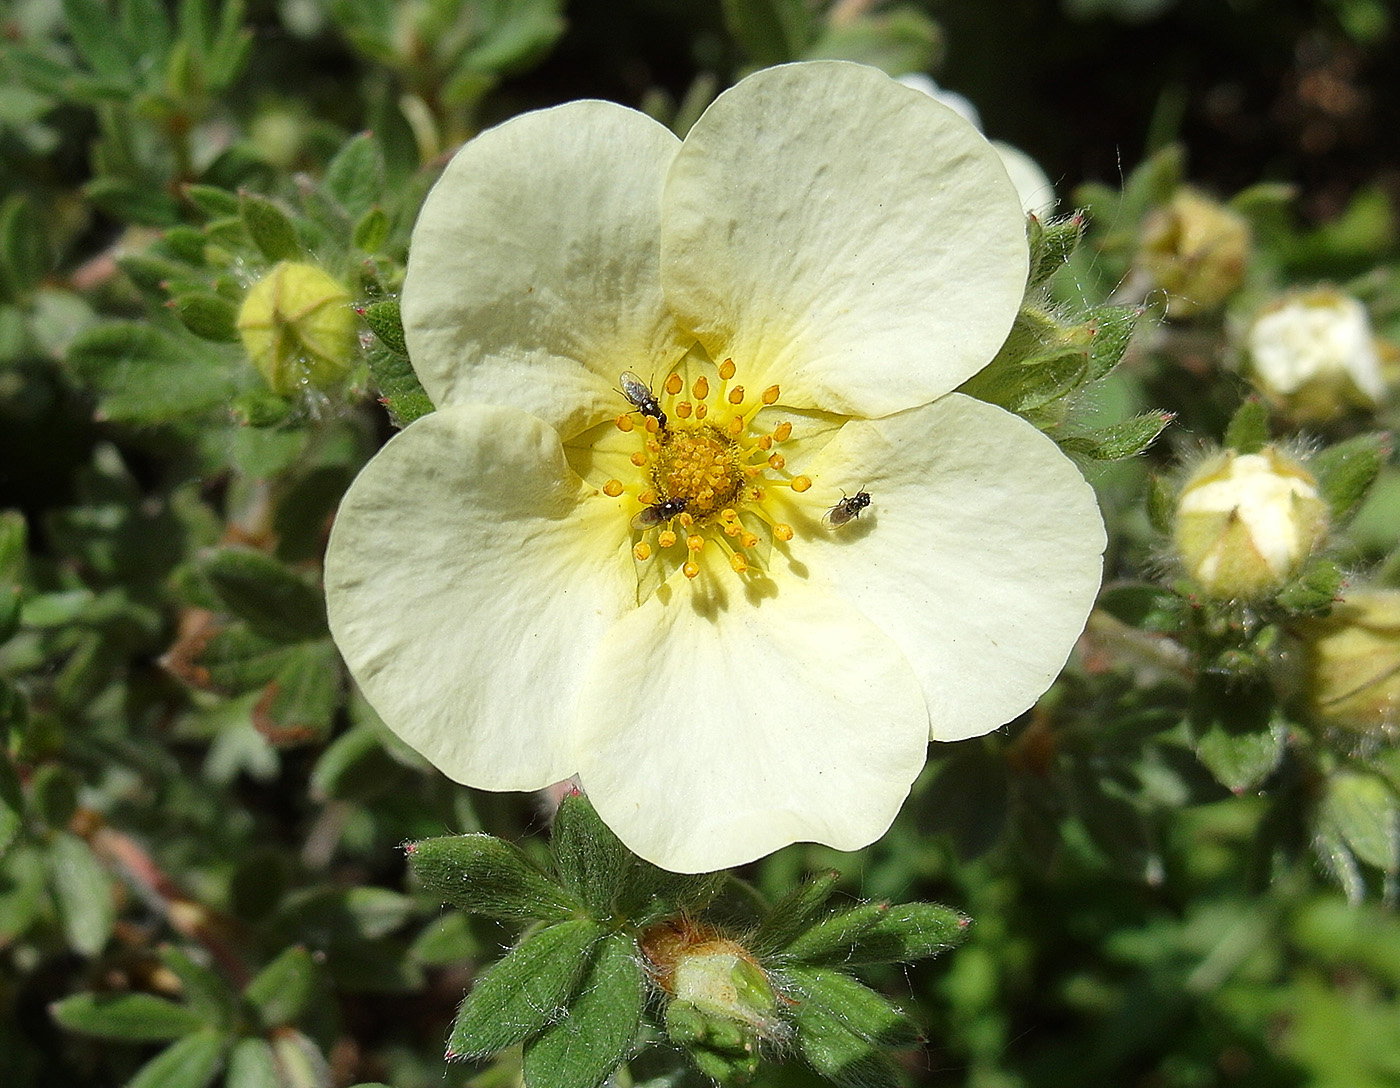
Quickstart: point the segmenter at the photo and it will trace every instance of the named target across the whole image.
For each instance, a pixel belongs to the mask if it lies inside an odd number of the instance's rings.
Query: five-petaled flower
[[[927,742],[983,735],[1030,707],[1062,668],[1099,587],[1104,531],[1090,487],[1051,441],[1017,416],[951,391],[990,360],[1004,339],[1024,293],[1028,255],[1019,200],[994,150],[962,117],[869,67],[816,61],[758,71],[719,98],[682,141],[644,115],[605,101],[580,101],[520,116],[476,137],[449,163],[416,224],[402,303],[412,364],[437,408],[392,439],[349,488],[331,537],[326,572],[332,631],[365,695],[391,728],[452,778],[484,789],[529,791],[576,774],[600,815],[635,853],[673,871],[702,871],[746,862],[796,840],[858,849],[886,830],[925,760]],[[846,517],[826,517],[840,501],[870,495]]]

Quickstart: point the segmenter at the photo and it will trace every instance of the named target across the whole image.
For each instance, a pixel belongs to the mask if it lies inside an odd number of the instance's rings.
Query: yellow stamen
[[[730,555],[730,563],[731,567],[736,573],[743,574],[748,570],[748,563],[742,552],[736,551]]]
[[[780,442],[785,441],[791,436],[792,426],[790,422],[784,421],[777,426],[773,433],[774,440]]]
[[[785,523],[777,523],[774,527],[774,534],[780,540],[785,542],[793,539],[794,531],[791,526]]]
[[[759,537],[755,534],[751,532],[744,532],[740,538],[741,545],[746,548],[756,547],[759,542]]]
[[[693,561],[687,561],[682,567],[682,571],[686,578],[693,579],[697,577],[700,572],[699,566]]]
[[[737,368],[732,358],[726,358],[718,369],[719,376],[724,380],[727,381],[733,378]]]
[[[629,456],[631,463],[638,467],[642,467],[646,465],[648,460],[645,453],[638,451]]]
[[[776,470],[780,470],[784,468],[786,463],[785,457],[781,454],[775,452],[768,457],[767,464],[772,468]]]
[[[780,388],[776,383],[766,389],[762,395],[762,403],[766,405],[772,405],[778,401],[780,394]]]
[[[693,410],[693,406],[691,402],[687,401],[682,401],[677,404],[674,410],[676,415],[683,419],[687,419],[691,417]]]
[[[743,419],[739,416],[735,416],[729,422],[726,429],[732,437],[739,437],[743,432],[745,428]]]
[[[772,448],[774,438],[770,435],[762,435],[757,440],[757,445],[759,449],[766,451]]]
[[[684,384],[683,380],[679,374],[673,372],[667,379],[664,385],[665,390],[669,395],[674,396],[680,393],[683,388]]]
[[[618,479],[609,479],[603,486],[603,493],[610,497],[617,497],[623,493],[623,484]]]
[[[633,547],[633,553],[637,560],[642,561],[648,560],[652,554],[652,550],[649,544],[644,541],[640,541]]]
[[[812,486],[812,482],[810,478],[804,475],[800,475],[790,480],[790,485],[793,491],[798,493],[802,493],[808,490]]]
[[[675,532],[670,530],[663,530],[658,535],[658,546],[663,549],[666,549],[674,546],[677,540],[677,536]]]
[[[634,430],[634,423],[630,415],[624,414],[617,417],[615,423],[618,429],[625,433]]]
[[[702,420],[706,417],[708,409],[707,404],[701,402],[696,406],[695,413],[695,418],[698,420]]]
[[[653,505],[658,501],[658,497],[654,489],[649,488],[642,491],[638,497],[641,503],[648,506]]]
[[[736,385],[728,394],[727,399],[730,404],[737,405],[743,403],[745,392],[743,385]]]
[[[656,433],[659,427],[659,422],[654,416],[647,416],[645,419],[644,426],[647,431],[652,434]]]
[[[686,541],[687,547],[691,552],[698,552],[703,549],[705,542],[705,538],[697,534],[688,536]]]

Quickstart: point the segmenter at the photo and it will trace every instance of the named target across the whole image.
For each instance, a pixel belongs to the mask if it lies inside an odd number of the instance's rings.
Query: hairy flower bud
[[[1278,589],[1295,576],[1327,531],[1327,505],[1319,494],[1316,480],[1300,463],[1269,447],[1259,453],[1243,455],[1227,450],[1209,459],[1189,478],[1177,501],[1173,543],[1187,572],[1209,596],[1225,599],[1254,599]]]
[[[1265,307],[1254,319],[1246,336],[1246,367],[1251,380],[1269,400],[1296,420],[1315,422],[1334,418],[1350,407],[1374,408],[1385,394],[1379,352],[1365,308],[1353,298],[1325,287],[1282,298]]]
[[[676,1022],[689,1036],[698,1032],[706,1038],[728,1037],[736,1026],[750,1043],[782,1037],[784,1025],[777,1015],[778,999],[766,973],[744,946],[708,927],[684,919],[655,926],[642,935],[641,943],[656,982],[683,1011]]]
[[[247,292],[236,323],[247,353],[274,392],[287,397],[308,386],[324,389],[343,379],[352,364],[356,340],[356,319],[344,286],[315,265],[285,261],[276,265]]]
[[[1188,317],[1218,309],[1241,285],[1250,250],[1251,237],[1248,224],[1240,215],[1194,189],[1181,188],[1167,205],[1156,210],[1143,222],[1137,264],[1169,295],[1171,316]]]
[[[1309,706],[1320,721],[1358,732],[1368,732],[1393,726],[1400,722],[1400,590],[1369,588],[1350,591],[1326,618],[1310,621],[1303,630],[1306,668],[1306,693]]]

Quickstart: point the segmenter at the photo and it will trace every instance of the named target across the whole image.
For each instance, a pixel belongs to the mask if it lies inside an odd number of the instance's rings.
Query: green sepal
[[[421,840],[406,847],[412,869],[427,890],[461,910],[501,919],[523,918],[554,921],[572,918],[582,910],[583,904],[534,866],[518,847],[490,835],[477,833]]]
[[[800,962],[817,962],[840,961],[857,942],[863,932],[871,927],[890,907],[885,901],[870,901],[832,912],[791,941],[783,951],[784,956]]]
[[[119,221],[158,227],[172,226],[179,221],[180,211],[178,202],[160,187],[147,182],[112,176],[97,177],[83,185],[82,192],[93,204]]]
[[[237,323],[238,309],[231,301],[211,292],[196,292],[183,293],[173,299],[170,304],[183,324],[192,332],[208,340],[231,342],[238,339]]]
[[[358,311],[376,337],[390,350],[400,355],[408,356],[401,316],[400,303],[394,298],[373,303]]]
[[[557,869],[565,887],[583,902],[595,918],[604,918],[612,914],[617,896],[630,874],[634,857],[597,815],[592,805],[582,793],[574,790],[563,798],[555,815],[551,838],[551,848]]]
[[[127,1084],[125,1088],[205,1088],[212,1083],[222,1066],[227,1040],[223,1033],[212,1030],[204,1030],[179,1040],[145,1064]]]
[[[268,1030],[295,1022],[304,1012],[315,995],[320,981],[318,968],[310,953],[304,947],[294,946],[287,949],[263,968],[244,989],[243,997],[256,1013],[258,1023],[262,1029]]]
[[[1326,499],[1336,522],[1345,523],[1357,511],[1384,464],[1389,452],[1388,436],[1365,433],[1325,448],[1310,459],[1309,466],[1316,475],[1322,495]]]
[[[138,288],[150,292],[164,292],[168,284],[190,276],[191,270],[184,264],[160,255],[144,252],[123,255],[117,258],[117,264]]]
[[[523,1070],[527,1088],[599,1088],[635,1048],[645,1001],[645,985],[635,942],[625,934],[616,932],[605,935],[583,981],[568,1004],[566,1013],[525,1043]]]
[[[50,1010],[55,1020],[66,1029],[95,1037],[138,1042],[157,1042],[181,1038],[206,1026],[205,1019],[185,1006],[147,993],[136,992],[117,994],[80,993],[56,1002]]]
[[[850,977],[832,969],[816,967],[792,967],[781,972],[782,986],[792,1003],[790,1013],[798,1052],[813,1069],[844,1088],[893,1088],[899,1082],[885,1055],[886,1048],[908,1044],[918,1039],[918,1033],[903,1014],[883,998]]]
[[[239,215],[248,236],[267,259],[274,262],[296,258],[302,253],[295,227],[289,217],[270,200],[244,191],[239,194]]]
[[[800,934],[818,920],[822,909],[841,879],[841,874],[835,870],[828,870],[810,876],[783,896],[766,914],[748,944],[754,952],[761,955],[776,952],[789,944]]]
[[[937,955],[961,944],[966,937],[972,920],[955,909],[943,905],[923,902],[913,902],[893,905],[879,915],[871,925],[860,932],[839,962],[845,965],[884,964],[911,962]]]
[[[686,1001],[673,1000],[666,1005],[664,1023],[667,1034],[672,1042],[683,1047],[700,1071],[721,1085],[741,1084],[758,1071],[760,1060],[758,1041],[752,1028],[732,1018],[708,1015]]]
[[[1270,407],[1261,397],[1249,397],[1244,400],[1231,418],[1224,435],[1224,445],[1241,454],[1255,454],[1270,442]]]
[[[1330,560],[1320,560],[1308,564],[1297,579],[1285,586],[1275,597],[1275,603],[1292,615],[1301,616],[1325,614],[1339,600],[1346,578],[1339,566]]]
[[[1142,308],[1110,305],[1091,308],[1081,327],[1089,336],[1088,346],[1090,360],[1089,381],[1097,381],[1105,377],[1116,368],[1127,350],[1143,312]]]
[[[1115,461],[1135,456],[1146,450],[1175,418],[1174,413],[1161,410],[1150,410],[1115,425],[1079,434],[1062,437],[1057,440],[1062,450],[1071,455],[1078,455],[1101,461]]]
[[[203,560],[198,567],[230,612],[244,620],[255,633],[278,642],[287,643],[322,637],[327,633],[325,606],[319,589],[273,558],[262,553],[243,549],[224,549]]]
[[[590,919],[572,919],[547,927],[528,936],[478,978],[463,1003],[452,1026],[447,1047],[447,1059],[479,1059],[534,1036],[559,1019],[590,962],[594,948],[607,931]]]
[[[1087,223],[1086,213],[1081,210],[1067,217],[1044,222],[1033,216],[1027,217],[1027,230],[1030,253],[1030,270],[1028,280],[1028,289],[1039,287],[1068,260],[1083,239]]]

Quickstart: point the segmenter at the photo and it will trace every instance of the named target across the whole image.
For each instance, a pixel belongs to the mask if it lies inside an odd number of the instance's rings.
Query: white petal
[[[996,407],[957,394],[884,420],[850,422],[809,469],[821,486],[810,493],[833,502],[864,487],[872,494],[872,505],[840,531],[807,531],[797,552],[813,570],[828,578],[903,649],[923,684],[934,739],[953,740],[984,734],[1029,708],[1057,676],[1082,629],[1100,584],[1105,533],[1092,489],[1055,444],[1026,422]]]
[[[414,230],[402,303],[405,332],[415,371],[436,406],[477,401],[514,406],[542,417],[567,437],[628,407],[616,389],[620,372],[631,369],[648,380],[685,351],[692,339],[680,337],[661,295],[658,266],[660,197],[663,180],[680,142],[666,129],[640,113],[603,101],[581,101],[520,116],[479,135],[458,153],[427,198]]]
[[[898,647],[846,603],[793,580],[772,597],[746,597],[742,582],[726,569],[703,573],[698,585],[675,579],[609,631],[580,705],[581,783],[602,818],[636,854],[672,871],[701,872],[744,863],[795,841],[819,841],[840,849],[857,849],[875,840],[889,826],[925,760],[928,722],[919,685]],[[691,596],[707,587],[721,596]]]
[[[780,382],[783,403],[852,415],[882,415],[926,402],[956,387],[993,357],[1009,328],[1025,290],[1027,261],[1025,225],[1017,195],[996,152],[974,128],[952,110],[872,69],[835,60],[773,67],[751,75],[712,104],[688,135],[667,179],[663,209],[662,272],[668,303],[716,360],[731,356],[753,388]]]
[[[396,435],[358,476],[342,502],[326,556],[327,602],[333,636],[368,700],[392,730],[452,778],[478,787],[501,790],[541,788],[575,772],[574,706],[597,641],[621,612],[635,604],[635,583],[626,518],[617,501],[589,489],[567,468],[557,434],[534,417],[509,408],[472,405],[440,409]]]

